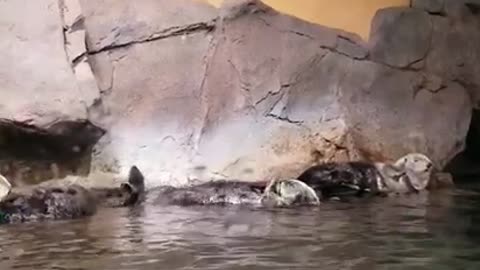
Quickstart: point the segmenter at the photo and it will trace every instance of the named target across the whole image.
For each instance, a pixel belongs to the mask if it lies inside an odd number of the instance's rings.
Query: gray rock
[[[34,125],[44,127],[61,120],[74,120],[87,118],[86,108],[72,69],[67,59],[63,40],[61,19],[57,1],[51,0],[31,3],[27,1],[0,1],[0,17],[3,23],[0,29],[0,57],[2,61],[0,68],[0,82],[2,89],[0,93],[0,99],[4,101],[0,107],[0,117]],[[25,10],[27,4],[29,9]]]
[[[458,82],[468,90],[474,101],[476,107],[480,106],[480,79],[477,75],[480,71],[480,65],[478,65],[480,58],[480,50],[478,50],[478,44],[480,44],[480,34],[478,31],[478,25],[480,25],[480,18],[471,15],[463,17],[461,20],[452,23],[452,18],[436,17],[432,19],[434,27],[432,43],[433,45],[426,59],[426,69],[428,73],[436,74],[439,77]]]
[[[373,22],[371,40],[366,44],[356,35],[309,23],[277,12],[256,0],[230,1],[218,10],[209,5],[191,1],[119,0],[68,0],[37,3],[35,12],[23,18],[11,15],[23,12],[24,1],[7,0],[0,3],[0,18],[12,26],[1,28],[0,55],[8,65],[0,65],[0,79],[5,90],[2,98],[9,101],[0,106],[0,117],[14,123],[27,122],[37,130],[48,130],[51,122],[88,121],[95,132],[108,131],[97,144],[84,156],[92,175],[104,172],[123,175],[134,164],[145,172],[147,185],[184,184],[192,180],[227,178],[242,180],[264,180],[294,177],[305,168],[318,162],[368,159],[381,161],[394,160],[408,152],[423,152],[441,166],[463,148],[471,113],[471,97],[476,97],[478,82],[478,46],[477,31],[478,21],[468,6],[462,5],[469,16],[433,16],[419,8],[391,8],[379,11]]]
[[[461,18],[467,15],[476,14],[480,12],[480,0],[412,0],[411,7],[422,9],[429,13],[433,15],[442,16],[447,16]]]
[[[432,35],[432,27],[431,20],[427,13],[417,9],[398,7],[393,8],[388,8],[378,11],[372,22],[372,26],[369,44],[372,59],[390,66],[400,68],[405,68],[425,58],[431,45]]]
[[[412,7],[419,8],[420,8],[430,13],[436,14],[440,14],[445,11],[444,10],[445,0],[412,0]]]
[[[342,89],[348,89],[343,94],[344,106],[348,111],[348,124],[354,143],[362,154],[372,160],[384,160],[414,151],[426,154],[440,167],[444,166],[452,157],[463,149],[465,136],[468,130],[471,116],[471,101],[469,95],[463,87],[455,83],[449,83],[442,89],[433,87],[428,79],[417,72],[397,70],[372,63],[357,61],[353,65],[351,71],[344,79]],[[431,121],[437,117],[445,121]],[[458,121],[452,119],[463,119]]]
[[[97,52],[111,47],[124,46],[129,44],[147,41],[184,33],[198,29],[211,27],[217,17],[217,13],[214,7],[200,1],[180,0],[173,3],[168,0],[140,0],[134,6],[130,0],[105,0],[101,1],[91,0],[79,0],[85,17],[85,26],[88,32],[87,44],[90,52]]]
[[[445,5],[444,9],[446,14],[451,17],[454,17],[460,20],[461,20],[466,16],[476,15],[478,16],[480,9],[480,0],[443,0],[445,1]]]

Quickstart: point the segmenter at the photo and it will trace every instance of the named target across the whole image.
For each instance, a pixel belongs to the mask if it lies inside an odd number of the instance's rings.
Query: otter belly
[[[187,205],[240,205],[251,204],[255,205],[260,204],[263,191],[263,188],[253,183],[236,181],[215,181],[213,182],[209,182],[198,185],[185,187],[169,187],[167,186],[155,188],[149,191],[147,195],[147,201],[150,203],[160,204]]]

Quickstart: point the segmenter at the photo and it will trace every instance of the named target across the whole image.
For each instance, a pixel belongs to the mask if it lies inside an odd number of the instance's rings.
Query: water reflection
[[[478,269],[480,232],[477,224],[480,217],[480,194],[475,191],[441,191],[429,196],[422,195],[399,198],[383,198],[324,204],[319,208],[281,209],[271,210],[236,207],[223,208],[219,207],[161,207],[150,205],[133,209],[105,209],[92,218],[62,222],[51,222],[0,227],[0,269],[159,269],[288,269]]]

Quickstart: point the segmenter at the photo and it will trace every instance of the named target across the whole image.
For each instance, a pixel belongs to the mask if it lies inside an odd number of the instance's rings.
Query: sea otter
[[[292,179],[290,180],[276,180],[269,182],[253,182],[229,180],[223,180],[211,181],[200,184],[180,187],[164,186],[153,188],[145,194],[145,201],[149,204],[178,205],[182,206],[205,205],[241,205],[282,207],[300,205],[315,205],[319,204],[319,200],[314,190],[304,183],[297,180]]]
[[[434,167],[432,161],[425,155],[418,153],[411,153],[402,157],[392,164],[386,163],[371,163],[358,161],[334,163],[335,162],[326,163],[311,167],[305,171],[297,178],[311,187],[320,195],[326,198],[329,197],[347,195],[358,195],[366,193],[373,194],[407,193],[416,192],[426,189],[430,181]]]
[[[0,200],[0,223],[17,223],[32,222],[42,220],[48,220],[71,219],[94,215],[98,206],[117,207],[132,205],[138,201],[144,189],[143,182],[143,176],[134,165],[130,170],[128,182],[114,188],[86,188],[77,184],[68,184],[64,185],[58,184],[49,186],[47,185],[38,185],[20,188],[13,188]],[[3,185],[3,190],[10,185],[6,179],[2,178]]]

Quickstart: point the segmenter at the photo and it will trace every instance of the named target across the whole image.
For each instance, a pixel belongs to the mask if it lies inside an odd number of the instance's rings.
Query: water
[[[474,187],[463,190],[438,192],[429,196],[412,196],[405,198],[383,198],[364,200],[347,203],[338,202],[325,204],[318,208],[264,210],[233,207],[224,208],[220,207],[160,207],[151,205],[134,209],[103,209],[94,217],[72,221],[48,222],[37,224],[9,225],[0,227],[0,269],[170,269],[360,269],[480,269],[480,225],[480,194]]]

